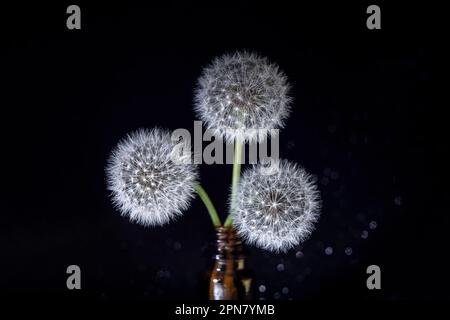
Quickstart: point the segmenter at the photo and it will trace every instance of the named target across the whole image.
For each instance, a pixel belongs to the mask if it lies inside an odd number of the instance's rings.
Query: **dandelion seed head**
[[[249,243],[266,250],[277,252],[285,252],[307,239],[314,228],[314,224],[319,217],[320,205],[319,193],[312,177],[303,169],[283,159],[279,164],[279,168],[277,172],[270,175],[261,174],[261,165],[254,166],[243,173],[237,195],[236,207],[234,211],[234,224],[240,236]]]
[[[118,144],[112,152],[106,169],[107,179],[107,185],[112,194],[112,200],[122,215],[128,217],[130,220],[146,226],[164,225],[187,209],[194,195],[197,176],[197,168],[188,161],[186,153],[178,156],[177,149],[180,145],[172,141],[170,132],[157,128],[150,130],[140,130],[130,134]]]
[[[283,127],[284,121],[289,114],[291,99],[288,94],[289,88],[286,77],[275,64],[269,63],[267,59],[252,53],[244,52],[237,52],[232,55],[224,55],[215,59],[203,72],[198,81],[198,85],[195,96],[195,109],[197,114],[206,124],[209,130],[213,130],[215,135],[224,137],[229,141],[234,141],[237,137],[242,141],[252,141],[265,138],[265,134],[261,134],[261,129],[271,134],[268,130]]]

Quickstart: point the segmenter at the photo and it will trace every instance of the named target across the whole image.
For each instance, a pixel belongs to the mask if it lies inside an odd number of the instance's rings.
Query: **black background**
[[[1,252],[1,294],[12,298],[35,293],[42,297],[86,297],[103,300],[120,298],[143,299],[206,299],[202,279],[210,266],[214,231],[200,200],[196,199],[182,218],[166,227],[146,228],[128,222],[113,208],[106,190],[104,169],[110,151],[125,134],[139,128],[163,127],[169,129],[186,128],[193,133],[193,91],[201,71],[215,56],[245,49],[266,56],[286,73],[292,85],[293,111],[280,137],[280,156],[299,163],[317,177],[323,201],[322,215],[313,236],[300,247],[283,254],[272,254],[248,247],[250,267],[255,274],[256,288],[265,285],[266,292],[256,292],[255,298],[275,299],[447,299],[448,210],[444,206],[447,192],[440,180],[439,160],[448,149],[444,141],[445,121],[437,114],[434,82],[439,37],[436,23],[439,6],[405,4],[396,6],[378,3],[382,11],[382,30],[366,29],[366,7],[373,3],[298,5],[232,2],[199,6],[167,2],[163,7],[107,3],[95,5],[78,1],[82,14],[82,30],[67,30],[66,23],[68,3],[6,6],[1,11],[2,113],[3,204],[0,234]],[[202,165],[201,179],[224,219],[231,176],[231,165]],[[82,291],[70,293],[66,288],[66,267],[72,264],[80,265],[82,272]],[[366,267],[372,264],[380,265],[382,272],[382,290],[375,292],[366,289]],[[324,254],[327,247],[334,249],[331,255]],[[350,256],[344,252],[349,246],[353,250]],[[360,237],[365,230],[369,232],[366,239]],[[376,221],[376,229],[368,227]]]

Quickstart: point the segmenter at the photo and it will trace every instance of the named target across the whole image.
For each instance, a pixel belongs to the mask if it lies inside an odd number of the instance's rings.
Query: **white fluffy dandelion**
[[[237,200],[234,216],[234,223],[240,235],[248,242],[264,249],[277,252],[284,252],[305,240],[314,229],[314,223],[318,219],[320,208],[319,194],[312,178],[305,170],[283,159],[280,163],[278,172],[271,175],[262,173],[263,165],[258,165],[244,172],[238,191]]]
[[[225,55],[215,59],[212,64],[205,68],[198,82],[195,98],[195,109],[198,115],[206,124],[208,129],[212,130],[216,136],[223,136],[229,141],[234,141],[237,137],[242,141],[250,141],[258,138],[258,130],[268,130],[282,127],[289,113],[291,99],[288,95],[289,87],[285,76],[276,65],[269,63],[267,59],[252,53],[238,52],[233,55]]]
[[[165,224],[188,208],[190,201],[194,196],[197,173],[197,168],[190,163],[189,159],[182,159],[190,155],[179,156],[176,152],[178,144],[172,140],[169,132],[159,129],[140,130],[131,134],[117,145],[111,156],[106,170],[108,187],[112,194],[113,202],[123,215],[134,221],[147,226],[161,225]]]

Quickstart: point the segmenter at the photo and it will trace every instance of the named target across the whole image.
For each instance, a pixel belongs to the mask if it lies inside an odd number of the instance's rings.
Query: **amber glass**
[[[209,300],[247,300],[252,298],[252,288],[253,282],[250,273],[246,267],[246,258],[242,249],[242,243],[233,228],[221,227],[216,229],[217,239],[217,251],[214,257],[214,262],[210,277],[209,292]]]

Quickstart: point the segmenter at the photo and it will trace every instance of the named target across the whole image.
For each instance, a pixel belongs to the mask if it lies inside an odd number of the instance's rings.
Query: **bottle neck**
[[[235,260],[242,259],[242,242],[238,236],[235,229],[231,227],[220,227],[216,228],[216,232],[217,240],[216,239],[217,249],[216,260],[235,259]]]

